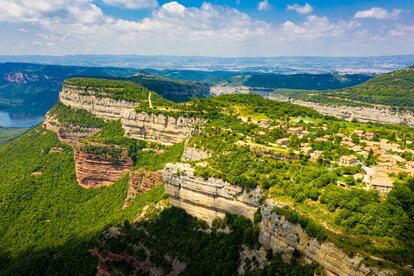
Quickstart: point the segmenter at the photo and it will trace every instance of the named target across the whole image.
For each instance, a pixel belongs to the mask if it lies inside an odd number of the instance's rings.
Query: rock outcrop
[[[57,137],[62,143],[74,145],[81,140],[93,136],[100,130],[95,128],[89,128],[81,127],[74,125],[64,126],[57,120],[49,115],[46,115],[43,125],[46,129],[50,130],[56,133]]]
[[[191,162],[198,161],[209,158],[210,156],[208,153],[196,148],[192,147],[191,147],[186,144],[184,148],[183,154],[181,160],[183,162]]]
[[[115,100],[108,97],[108,93],[100,91],[95,91],[91,88],[73,86],[65,84],[61,90],[59,98],[62,103],[76,109],[83,109],[88,111],[100,118],[107,120],[115,120],[120,119],[126,136],[135,139],[143,139],[168,145],[170,145],[184,141],[189,136],[196,134],[199,126],[205,122],[203,119],[196,118],[178,117],[177,118],[163,115],[158,115],[142,112],[136,112],[134,109],[137,103],[121,100]]]
[[[174,206],[183,208],[190,214],[211,223],[216,217],[224,218],[225,213],[229,213],[244,216],[252,220],[257,209],[261,197],[261,193],[259,188],[248,191],[238,186],[232,185],[219,179],[211,178],[207,180],[194,175],[191,165],[179,163],[180,164],[167,164],[164,169],[163,176],[166,192],[170,197],[170,203]]]
[[[190,214],[211,224],[215,218],[223,218],[226,212],[243,216],[252,219],[259,206],[261,207],[262,220],[259,225],[260,232],[259,241],[264,247],[283,254],[283,258],[287,260],[295,249],[303,253],[304,261],[318,263],[323,267],[327,275],[391,275],[394,271],[367,266],[360,255],[349,256],[342,250],[331,242],[321,241],[311,237],[302,229],[300,225],[289,222],[284,217],[273,212],[273,207],[277,205],[269,199],[265,204],[260,205],[261,193],[259,189],[248,191],[240,187],[232,185],[219,179],[211,178],[207,180],[194,175],[194,169],[188,164],[166,164],[163,175],[166,193],[170,195],[170,204],[184,209]]]
[[[105,96],[106,94],[102,92],[95,91],[91,88],[73,86],[65,84],[62,89],[59,95],[60,102],[73,108],[86,110],[99,117],[103,119],[111,120],[115,119],[119,119],[121,114],[124,110],[131,109],[138,104],[131,102],[123,100],[115,100]]]
[[[275,252],[290,253],[295,249],[300,251],[308,262],[315,262],[319,264],[324,268],[328,275],[392,275],[393,271],[371,267],[367,267],[363,262],[363,258],[357,255],[350,257],[339,248],[330,242],[323,242],[311,237],[304,231],[300,225],[289,222],[284,217],[277,214],[272,211],[275,204],[268,200],[261,208],[262,220],[260,224],[260,229],[259,240],[266,248],[271,249]]]
[[[127,208],[130,202],[135,199],[137,195],[147,192],[153,188],[162,184],[163,180],[161,171],[157,171],[153,172],[151,171],[147,171],[144,169],[139,169],[135,171],[129,173],[128,191],[123,208]]]
[[[77,181],[83,188],[96,188],[104,186],[108,186],[119,180],[121,178],[132,169],[133,165],[132,161],[128,155],[127,149],[117,147],[110,149],[116,151],[120,154],[115,157],[107,154],[95,153],[87,150],[87,146],[81,144],[75,145],[74,154],[75,164]],[[93,144],[92,147],[104,149],[112,147],[112,146],[97,144]]]
[[[313,109],[324,115],[328,115],[343,119],[350,121],[354,119],[364,122],[374,122],[386,124],[404,124],[410,126],[414,126],[414,113],[410,112],[396,112],[384,106],[362,107],[346,106],[342,106],[324,105],[313,102],[292,99],[287,97],[271,95],[269,99],[280,101],[288,102],[306,107],[312,108]]]
[[[121,115],[121,122],[125,130],[125,135],[132,138],[139,139],[143,139],[168,145],[170,145],[184,141],[188,136],[195,135],[198,130],[198,126],[204,123],[204,120],[196,118],[176,117],[169,117],[162,114],[158,115],[141,112],[137,112],[130,109],[128,110],[124,110]]]

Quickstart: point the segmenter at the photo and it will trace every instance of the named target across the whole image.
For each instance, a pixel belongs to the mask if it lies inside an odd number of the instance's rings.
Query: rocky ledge
[[[133,110],[124,110],[121,115],[121,122],[125,130],[125,135],[132,138],[139,139],[143,139],[168,145],[170,145],[181,142],[190,136],[195,135],[198,131],[198,126],[204,123],[203,119],[182,117],[171,117],[160,114],[158,115],[141,112],[137,112]]]
[[[60,142],[67,144],[73,145],[77,144],[81,140],[90,137],[96,134],[100,130],[96,128],[89,128],[81,127],[74,125],[64,126],[56,119],[49,115],[46,115],[43,125],[45,128],[55,133]]]
[[[261,194],[258,188],[248,191],[238,186],[232,185],[219,179],[211,178],[205,180],[201,177],[195,176],[193,168],[187,164],[180,163],[178,164],[167,164],[164,169],[163,176],[166,192],[170,197],[170,203],[175,206],[185,209],[190,214],[211,223],[216,218],[224,218],[225,213],[229,213],[244,216],[252,220],[259,204]]]
[[[133,166],[132,160],[129,158],[127,149],[94,143],[95,144],[79,144],[75,146],[74,153],[77,180],[80,185],[85,188],[97,188],[110,185],[122,178]]]
[[[295,224],[288,221],[283,217],[272,211],[276,204],[269,200],[261,207],[262,220],[259,226],[260,228],[259,241],[267,248],[279,253],[290,254],[295,249],[299,250],[304,256],[306,261],[320,264],[325,270],[327,275],[392,275],[395,273],[389,270],[366,266],[362,257],[357,255],[349,256],[339,248],[330,242],[323,241],[319,241],[315,238],[310,237],[302,228],[299,224]]]

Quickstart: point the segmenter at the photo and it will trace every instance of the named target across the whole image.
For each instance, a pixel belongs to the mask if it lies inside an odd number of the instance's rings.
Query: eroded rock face
[[[65,84],[62,89],[59,95],[60,102],[64,104],[78,109],[82,109],[86,110],[99,117],[103,119],[115,120],[120,118],[120,115],[124,110],[133,108],[137,104],[135,103],[122,100],[116,100],[106,97],[102,97],[102,96],[102,92],[98,92],[101,96],[98,96],[98,93],[90,89],[94,89],[92,88],[87,89],[83,87],[72,86]]]
[[[162,172],[160,171],[151,172],[144,169],[140,169],[136,171],[130,172],[129,176],[128,189],[127,196],[123,208],[127,208],[130,202],[139,194],[147,192],[153,188],[162,184]]]
[[[289,253],[296,249],[303,253],[308,262],[315,262],[321,265],[326,271],[328,275],[392,275],[393,271],[371,267],[367,267],[363,262],[363,258],[357,255],[350,257],[339,248],[330,242],[323,242],[311,237],[303,230],[299,224],[294,224],[286,220],[284,217],[272,212],[272,210],[275,204],[268,200],[261,208],[262,218],[260,225],[259,241],[268,249],[273,249],[274,252]]]
[[[60,142],[67,144],[74,145],[81,140],[92,136],[99,132],[99,129],[93,128],[88,128],[76,126],[75,125],[65,126],[61,125],[59,121],[49,115],[46,115],[43,125],[45,128],[55,133]]]
[[[114,159],[114,158],[100,154],[94,154],[85,151],[84,145],[76,145],[74,149],[74,156],[77,180],[80,185],[85,188],[98,188],[104,186],[108,186],[119,180],[121,178],[133,168],[133,161],[128,157],[127,149],[117,148],[120,153],[119,158]],[[94,146],[109,147],[105,145],[101,145],[93,144]]]
[[[116,120],[120,119],[125,132],[125,136],[136,139],[143,139],[168,145],[182,142],[188,137],[197,133],[199,126],[205,123],[205,119],[180,117],[176,118],[163,115],[158,115],[141,112],[135,112],[134,107],[138,104],[123,100],[115,100],[104,96],[106,93],[93,91],[93,88],[78,87],[65,84],[60,93],[60,101],[64,104],[76,109],[83,109],[88,111],[100,118],[107,120]]]
[[[210,155],[208,153],[196,148],[186,145],[184,148],[183,154],[181,160],[183,162],[188,162],[199,161],[210,157]]]
[[[204,120],[196,118],[177,117],[178,118],[161,115],[150,114],[142,112],[137,112],[130,109],[128,110],[124,110],[121,115],[121,122],[125,130],[125,135],[131,138],[139,139],[143,139],[168,145],[170,145],[184,141],[188,136],[195,135],[198,131],[198,126],[204,123]]]
[[[338,106],[327,105],[323,105],[313,102],[304,101],[300,100],[296,100],[289,98],[281,96],[271,95],[269,99],[280,101],[289,102],[299,105],[311,108],[315,110],[324,115],[328,115],[343,119],[350,121],[354,119],[364,122],[375,122],[389,124],[404,124],[410,126],[414,126],[414,113],[410,112],[396,112],[386,107],[381,106],[367,107]]]
[[[212,178],[205,180],[200,177],[194,175],[191,165],[179,163],[180,164],[167,164],[164,169],[163,176],[166,193],[170,195],[170,203],[175,206],[185,209],[190,214],[211,223],[216,217],[224,218],[225,213],[229,213],[244,216],[252,220],[257,209],[261,195],[259,188],[248,191],[240,187],[232,185],[219,179]]]

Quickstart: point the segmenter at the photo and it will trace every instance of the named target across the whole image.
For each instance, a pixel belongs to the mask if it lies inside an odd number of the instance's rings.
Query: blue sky
[[[231,56],[361,56],[407,54],[414,54],[414,0],[368,0],[364,1],[344,0],[310,0],[306,1],[272,0],[224,0],[196,1],[184,0],[178,1],[158,0],[0,0],[0,55],[42,54],[47,55],[82,54],[121,54]]]

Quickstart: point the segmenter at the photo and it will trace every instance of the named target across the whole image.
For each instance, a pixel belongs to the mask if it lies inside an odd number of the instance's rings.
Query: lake
[[[34,126],[38,124],[43,121],[44,117],[40,115],[27,114],[23,113],[14,113],[6,111],[0,111],[0,126],[4,127],[8,127],[25,128]]]

